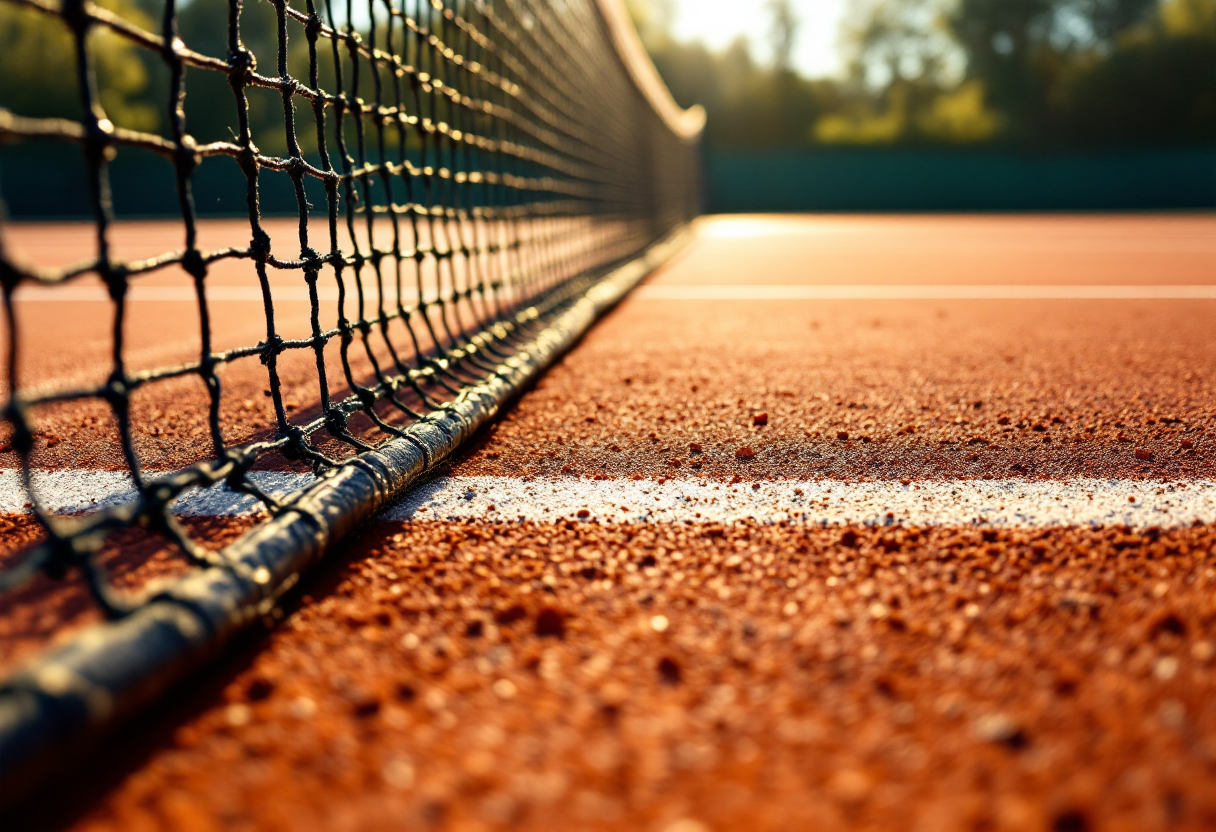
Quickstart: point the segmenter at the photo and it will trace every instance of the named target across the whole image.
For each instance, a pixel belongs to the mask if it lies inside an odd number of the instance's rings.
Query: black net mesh
[[[75,146],[84,162],[75,193],[88,194],[90,257],[51,269],[14,252],[21,229],[8,222],[0,241],[8,371],[4,457],[25,489],[40,528],[37,541],[0,571],[0,591],[11,591],[40,574],[81,574],[108,615],[123,615],[146,600],[146,593],[117,586],[102,554],[138,532],[161,542],[135,551],[171,551],[198,565],[223,562],[223,547],[174,509],[193,491],[224,489],[249,496],[267,517],[283,506],[259,472],[291,471],[317,477],[435,412],[511,356],[514,348],[617,264],[629,260],[690,218],[695,209],[695,130],[681,129],[628,62],[603,0],[276,0],[242,5],[241,0],[165,0],[156,14],[125,15],[126,6],[70,0],[0,0],[0,10],[54,24],[71,50],[75,75],[55,81],[78,89],[78,115],[60,119],[0,109],[0,144]],[[90,290],[106,296],[106,374],[83,384],[70,372],[26,382],[22,349],[45,323],[22,299]],[[40,456],[72,430],[109,437],[125,488],[96,495],[96,503],[66,511],[45,496]],[[115,173],[129,155],[157,156],[175,191],[174,247],[135,258],[125,256],[117,241],[126,226],[113,207],[139,181]],[[123,123],[106,112],[108,74],[98,71],[102,46],[134,52],[160,75],[156,129]],[[168,365],[142,366],[130,318],[172,276],[190,296],[161,327],[189,330],[193,353]],[[243,243],[208,249],[195,194],[226,176],[244,193]],[[239,302],[258,304],[256,336],[230,325]],[[289,221],[262,216],[272,194],[296,206]],[[189,13],[201,42],[194,43],[178,23]]]

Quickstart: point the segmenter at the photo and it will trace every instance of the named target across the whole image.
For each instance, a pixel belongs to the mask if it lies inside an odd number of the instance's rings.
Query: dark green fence
[[[79,147],[67,144],[49,144],[40,146],[12,145],[0,148],[0,187],[10,215],[15,218],[60,217],[87,217],[90,213],[86,171]],[[172,165],[162,157],[143,151],[126,150],[117,154],[109,169],[114,209],[118,217],[180,216]],[[195,200],[200,214],[239,215],[245,212],[245,180],[237,162],[226,156],[205,159],[194,175]],[[294,201],[290,179],[272,174],[263,177],[262,200],[264,209],[273,213],[294,211]],[[317,188],[317,195],[308,194],[315,204],[325,206],[324,190]]]
[[[87,217],[91,213],[86,173],[80,147],[65,143],[49,143],[34,145],[0,145],[0,191],[10,216],[17,219]],[[113,209],[118,218],[181,216],[172,165],[166,158],[144,150],[121,149],[109,165]],[[226,156],[206,157],[192,176],[193,192],[198,214],[207,216],[247,216],[247,182],[236,159]],[[259,176],[259,207],[267,215],[295,215],[298,209],[292,180],[286,173],[263,169]],[[327,199],[322,183],[313,177],[303,178],[307,198],[317,211],[324,213]],[[394,196],[399,201],[406,201],[407,191],[402,185]],[[518,166],[509,172],[526,176],[530,171]],[[479,165],[474,155],[466,154],[474,166]],[[379,188],[378,179],[372,177],[374,187]],[[422,200],[422,194],[415,191],[414,198]],[[422,160],[410,157],[416,165]],[[319,166],[316,158],[308,160]],[[441,164],[452,164],[445,158]]]
[[[1186,210],[1216,208],[1216,147],[1067,154],[1020,154],[1012,152],[852,148],[777,152],[707,152],[706,157],[706,207],[709,212],[806,211],[1093,211]]]
[[[808,211],[1107,211],[1216,209],[1216,148],[1177,149],[1073,154],[1019,154],[1006,152],[891,149],[834,149],[770,152],[706,152],[706,209],[711,212]],[[14,218],[85,216],[89,207],[79,149],[71,146],[11,146],[0,147],[0,188]],[[164,159],[136,150],[119,153],[112,166],[114,205],[119,216],[177,215],[172,168]],[[242,215],[245,211],[245,180],[233,158],[210,158],[201,165],[194,179],[197,206],[202,215]],[[287,175],[264,174],[261,191],[262,210],[271,214],[296,212],[295,198]],[[321,186],[310,180],[310,199],[317,207],[326,204]]]

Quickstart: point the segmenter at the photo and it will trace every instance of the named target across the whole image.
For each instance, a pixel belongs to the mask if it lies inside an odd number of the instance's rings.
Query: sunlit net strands
[[[311,472],[322,482],[394,443],[412,443],[433,463],[415,428],[451,435],[478,390],[520,376],[521,355],[610,276],[669,238],[696,212],[696,146],[702,115],[677,109],[645,58],[616,0],[431,0],[272,0],[274,37],[259,29],[257,41],[275,47],[253,52],[248,9],[238,0],[216,6],[214,28],[225,33],[226,55],[207,54],[179,36],[178,0],[165,0],[156,32],[106,5],[76,0],[0,0],[13,13],[55,22],[71,36],[80,106],[78,118],[34,118],[0,108],[0,143],[75,144],[83,157],[94,257],[54,268],[31,262],[13,248],[11,226],[0,237],[0,275],[4,290],[8,389],[3,450],[17,458],[42,539],[0,571],[0,590],[11,594],[38,575],[81,574],[109,617],[131,616],[160,596],[142,588],[115,588],[102,555],[128,534],[152,535],[188,563],[237,571],[248,566],[174,515],[174,500],[203,488],[227,488],[258,499],[264,522],[309,512],[258,487],[253,471],[276,467]],[[102,287],[110,299],[109,373],[90,384],[28,384],[22,375],[28,295]],[[132,485],[128,494],[77,514],[56,513],[39,501],[40,451],[47,445],[41,423],[58,409],[74,407],[110,438]],[[109,173],[116,158],[137,153],[159,155],[174,173],[181,247],[127,258],[115,241],[124,224],[114,212]],[[171,276],[191,286],[198,303],[181,325],[196,328],[198,351],[171,366],[139,367],[130,354],[131,290]],[[167,76],[164,129],[157,132],[121,124],[103,109],[105,79],[94,70],[101,37],[155,57]],[[238,166],[244,181],[248,244],[207,248],[192,189],[213,162]],[[185,447],[198,449],[189,465],[165,467],[154,442],[162,412],[138,404],[156,391],[169,400],[193,389],[198,424]],[[216,332],[227,310],[208,291],[234,273],[258,289],[265,333],[255,342],[221,346]],[[187,96],[216,77],[227,84],[227,137],[195,137],[187,114]],[[262,218],[264,194],[289,187],[298,213],[292,226]],[[225,376],[249,365],[256,367],[261,396],[233,401]]]

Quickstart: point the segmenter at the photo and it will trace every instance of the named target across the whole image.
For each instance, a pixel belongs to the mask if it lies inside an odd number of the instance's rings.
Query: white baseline
[[[1030,527],[1117,525],[1170,528],[1216,523],[1216,479],[1181,481],[1085,479],[1053,480],[948,480],[847,482],[786,480],[736,484],[704,478],[598,480],[573,478],[456,477],[436,478],[417,487],[380,515],[385,520],[405,521],[548,522],[571,519],[593,522],[689,523],[788,522],[812,525],[880,525]],[[75,514],[134,499],[129,477],[119,472],[81,471],[37,471],[34,480],[40,504],[54,513]],[[175,512],[183,516],[248,516],[260,510],[255,499],[218,486],[191,492],[176,501]],[[0,514],[29,513],[28,499],[17,471],[0,469]],[[256,471],[251,478],[262,488],[282,497],[312,482],[311,475]]]

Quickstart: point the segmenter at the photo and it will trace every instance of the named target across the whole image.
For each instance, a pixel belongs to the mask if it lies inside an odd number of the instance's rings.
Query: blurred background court
[[[704,206],[710,212],[771,211],[1079,211],[1192,210],[1216,208],[1216,0],[631,0],[627,5],[665,82],[680,105],[702,104],[709,113],[703,144]],[[0,7],[0,105],[23,115],[75,118],[78,106],[73,85],[60,83],[71,64],[48,65],[43,55],[71,55],[53,20],[7,5]],[[76,187],[84,167],[79,153],[70,146],[0,145],[0,179],[13,218],[84,216],[89,198]],[[168,134],[161,102],[170,79],[159,58],[102,33],[99,72],[107,111],[117,125]],[[177,209],[172,170],[150,152],[120,151],[111,168],[118,216],[172,215]],[[185,116],[199,142],[227,139],[226,81],[203,72],[188,80]],[[199,214],[238,215],[244,211],[241,171],[232,158],[208,158],[195,178]],[[223,0],[192,0],[180,9],[181,38],[210,55],[224,53],[223,33],[208,23],[226,12]],[[279,97],[268,89],[250,94],[252,127],[267,154],[284,154]],[[256,54],[274,54],[272,4],[249,3],[246,43]],[[294,212],[295,198],[287,176],[267,177],[263,183],[262,208],[269,213]],[[110,8],[156,27],[160,0],[106,0]],[[309,197],[323,205],[320,184]],[[332,71],[322,56],[321,77]]]

